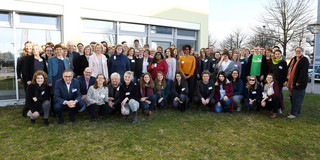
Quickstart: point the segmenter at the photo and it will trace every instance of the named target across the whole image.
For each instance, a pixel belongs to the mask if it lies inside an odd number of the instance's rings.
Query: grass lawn
[[[49,127],[44,126],[41,119],[36,121],[34,125],[30,125],[30,120],[21,116],[22,106],[6,107],[0,109],[0,159],[7,159],[129,159],[320,159],[320,111],[319,104],[320,95],[307,94],[302,107],[302,115],[294,120],[285,118],[290,109],[289,99],[285,98],[286,111],[280,117],[272,120],[268,118],[268,112],[264,111],[257,112],[245,110],[231,114],[223,113],[218,114],[210,112],[198,111],[193,106],[184,113],[168,107],[163,110],[154,113],[152,118],[145,118],[139,111],[139,124],[130,124],[131,118],[127,119],[122,116],[111,116],[102,121],[90,122],[88,113],[82,113],[77,115],[77,123],[71,124],[66,116],[64,125],[57,125],[57,118],[51,118]],[[289,93],[285,92],[286,98]]]

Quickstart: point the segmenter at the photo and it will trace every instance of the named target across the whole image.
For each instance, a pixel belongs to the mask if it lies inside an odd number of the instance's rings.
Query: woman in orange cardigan
[[[187,81],[188,83],[189,92],[188,96],[190,100],[190,103],[193,98],[194,91],[193,88],[194,78],[194,74],[193,76],[196,66],[196,60],[194,56],[190,55],[190,51],[192,47],[188,44],[187,44],[183,46],[182,49],[184,53],[184,56],[181,56],[179,62],[179,69],[182,74]]]

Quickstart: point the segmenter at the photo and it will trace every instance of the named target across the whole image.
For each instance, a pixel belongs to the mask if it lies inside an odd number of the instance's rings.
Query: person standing
[[[308,80],[308,72],[309,62],[307,58],[303,56],[303,50],[301,47],[297,47],[296,49],[295,47],[295,57],[292,58],[288,66],[289,66],[287,76],[288,81],[285,84],[288,88],[290,96],[291,108],[290,114],[286,117],[291,119],[296,118],[296,116],[301,114],[301,106],[303,102],[305,94],[305,90],[307,86]]]
[[[130,62],[127,56],[124,55],[124,50],[122,45],[116,45],[115,49],[116,51],[116,53],[110,57],[109,62],[108,60],[109,73],[111,74],[115,72],[119,73],[123,81],[124,72],[125,73],[126,71],[130,71]]]
[[[262,82],[264,80],[265,76],[264,76],[267,72],[267,62],[266,57],[261,54],[260,53],[260,48],[259,46],[255,46],[254,49],[254,54],[250,56],[249,55],[248,62],[249,75],[255,75],[259,82]]]

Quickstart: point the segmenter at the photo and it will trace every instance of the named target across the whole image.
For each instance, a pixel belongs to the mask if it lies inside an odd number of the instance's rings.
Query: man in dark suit
[[[56,112],[57,112],[59,116],[59,120],[58,123],[60,124],[64,123],[64,118],[62,112],[66,109],[70,109],[69,117],[71,122],[75,122],[75,115],[85,104],[81,99],[80,87],[79,82],[77,79],[73,79],[73,71],[69,69],[68,69],[63,72],[63,79],[60,79],[56,81],[54,92],[54,102],[55,100],[54,108]]]
[[[83,76],[81,76],[77,78],[79,82],[80,86],[81,100],[84,101],[87,105],[86,99],[86,95],[88,90],[90,86],[95,84],[96,78],[90,75],[92,75],[92,69],[90,67],[86,67],[83,73]],[[86,107],[79,109],[79,112],[83,112],[86,108]]]
[[[73,63],[74,70],[73,70],[75,74],[74,76],[77,77],[79,72],[79,69],[78,60],[80,56],[81,55],[77,52],[76,52],[74,47],[75,47],[74,43],[72,41],[68,41],[67,46],[68,52],[67,57],[70,57]]]

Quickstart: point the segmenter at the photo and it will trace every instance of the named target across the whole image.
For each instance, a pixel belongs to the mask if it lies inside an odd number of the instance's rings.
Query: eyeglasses
[[[255,81],[255,79],[250,79],[250,81]]]

